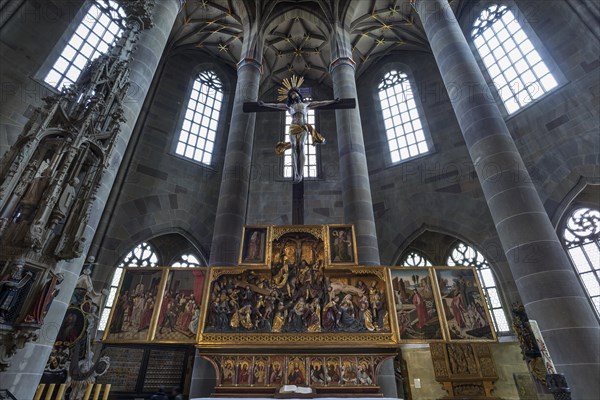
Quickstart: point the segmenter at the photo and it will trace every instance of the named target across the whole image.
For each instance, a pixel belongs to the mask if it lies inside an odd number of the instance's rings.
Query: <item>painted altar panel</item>
[[[447,336],[451,340],[486,340],[491,341],[496,340],[495,331],[492,324],[488,309],[475,269],[452,267],[446,268],[436,267],[434,271],[441,301],[441,311]]]
[[[167,343],[194,343],[200,317],[200,309],[206,272],[205,268],[169,268],[167,274],[165,288],[161,300],[158,304],[158,319],[152,341]]]
[[[270,254],[268,245],[270,244],[270,230],[268,226],[244,226],[243,228],[239,262],[240,265],[260,265],[267,266],[270,259]]]
[[[316,355],[312,354],[297,355],[293,354],[285,355],[268,354],[243,356],[230,354],[222,355],[204,355],[217,368],[217,387],[236,387],[245,386],[278,388],[286,384],[291,385],[315,387],[377,387],[377,370],[382,361],[391,356],[377,354],[354,356],[324,354]]]
[[[156,305],[160,303],[160,296],[163,286],[163,274],[165,270],[161,268],[145,268],[133,267],[126,268],[122,276],[114,307],[113,307],[103,339],[104,342],[145,342],[149,340],[151,331],[156,323],[155,311]]]
[[[327,225],[327,245],[328,264],[333,265],[357,265],[358,261],[356,245],[356,239],[353,225],[343,225]]]
[[[436,293],[436,287],[433,283],[433,278],[430,268],[391,268],[391,282],[395,303],[395,308],[398,324],[398,331],[401,342],[427,342],[444,339],[443,331]]]

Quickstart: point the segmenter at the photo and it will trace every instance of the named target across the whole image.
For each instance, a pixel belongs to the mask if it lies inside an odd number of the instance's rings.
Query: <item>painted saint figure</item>
[[[305,378],[303,373],[298,362],[294,362],[293,369],[288,375],[288,384],[295,385],[301,385],[305,384]]]
[[[254,231],[250,237],[248,244],[248,252],[246,257],[243,261],[252,261],[256,262],[261,260],[261,237],[259,231]]]
[[[416,288],[413,292],[412,302],[416,309],[417,313],[418,320],[416,325],[418,329],[422,328],[426,325],[427,321],[427,310],[425,301]]]

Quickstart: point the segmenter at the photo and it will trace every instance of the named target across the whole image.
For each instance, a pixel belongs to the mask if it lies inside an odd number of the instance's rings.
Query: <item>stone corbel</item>
[[[22,329],[16,328],[5,330],[5,325],[0,327],[0,371],[4,371],[11,365],[11,361],[13,357],[19,349],[23,349],[26,343],[37,340],[38,336],[37,332],[27,329]]]

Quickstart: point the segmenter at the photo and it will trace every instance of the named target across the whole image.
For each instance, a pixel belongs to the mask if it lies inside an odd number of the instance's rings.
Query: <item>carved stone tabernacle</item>
[[[141,31],[152,26],[153,0],[131,1],[117,1],[126,13],[124,18],[113,16],[123,32],[107,52],[88,62],[75,83],[43,99],[44,105],[35,109],[14,144],[0,161],[0,277],[0,296],[3,309],[0,310],[0,351],[3,355],[0,368],[7,368],[17,348],[23,347],[23,341],[34,340],[44,321],[44,317],[60,288],[61,272],[64,262],[80,258],[89,246],[85,234],[103,176],[108,169],[124,118],[123,103],[129,87],[129,66],[131,55]],[[98,0],[99,8],[107,4]]]
[[[498,376],[489,346],[485,343],[454,343],[431,343],[430,348],[436,381],[440,382],[448,394],[444,399],[497,399],[492,394],[494,382],[498,380]]]

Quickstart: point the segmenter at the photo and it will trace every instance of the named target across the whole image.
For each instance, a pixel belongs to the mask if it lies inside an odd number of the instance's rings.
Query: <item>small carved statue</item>
[[[105,288],[100,292],[95,292],[92,280],[90,276],[91,272],[91,266],[87,263],[83,268],[82,273],[79,277],[76,284],[71,301],[72,304],[76,305],[80,305],[88,299],[93,303],[99,306],[101,303],[101,297],[108,294]]]

